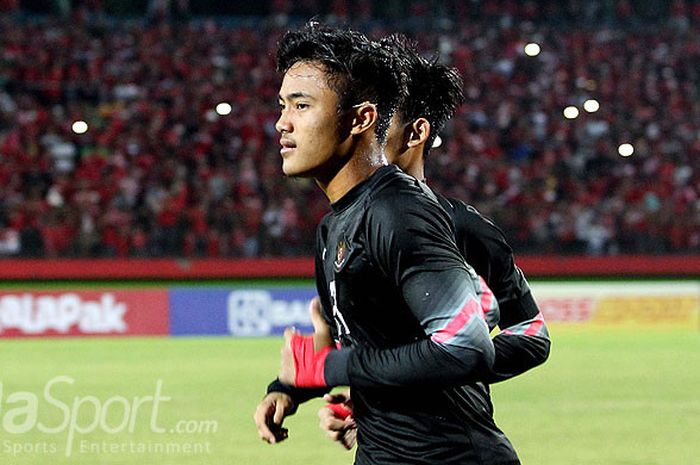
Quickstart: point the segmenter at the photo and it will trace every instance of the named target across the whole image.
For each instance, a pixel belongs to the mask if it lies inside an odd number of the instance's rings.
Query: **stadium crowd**
[[[291,18],[289,2],[278,1],[269,16],[255,19],[168,19],[166,14],[151,19],[125,20],[90,14],[42,17],[0,16],[0,255],[33,257],[288,256],[311,254],[315,226],[328,207],[319,190],[305,180],[283,178],[275,122],[279,112],[276,101],[279,82],[271,52]],[[471,203],[503,229],[517,253],[555,254],[699,253],[700,249],[700,8],[696,2],[674,1],[666,18],[640,27],[626,1],[617,1],[609,21],[599,20],[600,9],[582,7],[580,25],[567,9],[539,9],[529,2],[483,1],[479,9],[455,13],[455,5],[479,2],[447,2],[451,7],[436,15],[424,7],[427,2],[412,2],[410,19],[372,20],[372,2],[333,2],[330,18],[357,22],[373,37],[400,29],[419,40],[421,49],[458,68],[464,78],[466,102],[441,136],[443,143],[431,152],[426,175],[434,189]],[[528,57],[522,49],[530,41],[541,45],[541,54]],[[617,152],[621,143],[632,143],[635,154],[624,159]],[[577,119],[566,119],[561,111],[570,104],[580,109]],[[600,102],[598,112],[582,110],[587,98]],[[86,121],[88,131],[75,130],[74,121]],[[471,20],[452,21],[460,13]],[[611,4],[603,1],[564,4]]]

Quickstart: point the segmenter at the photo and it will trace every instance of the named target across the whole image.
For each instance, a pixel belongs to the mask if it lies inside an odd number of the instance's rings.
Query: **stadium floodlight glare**
[[[439,135],[438,135],[433,142],[431,149],[432,148],[437,148],[441,146],[443,142],[443,141]]]
[[[524,50],[525,54],[531,57],[537,56],[541,52],[541,48],[539,44],[532,42],[533,43],[529,43],[524,46]]]
[[[224,102],[217,104],[216,109],[215,109],[217,114],[221,116],[225,116],[230,114],[232,110],[232,106],[228,103]]]
[[[83,134],[87,132],[88,130],[88,125],[85,121],[79,120],[75,121],[72,125],[72,131],[77,134]]]
[[[599,110],[600,106],[599,102],[597,100],[593,99],[589,99],[584,102],[583,107],[585,111],[589,113],[593,113]]]
[[[564,117],[568,119],[574,119],[578,117],[579,115],[579,111],[577,107],[573,106],[567,106],[563,111]]]
[[[624,143],[618,146],[618,154],[623,157],[627,157],[631,156],[634,152],[634,148],[632,144],[628,143]]]

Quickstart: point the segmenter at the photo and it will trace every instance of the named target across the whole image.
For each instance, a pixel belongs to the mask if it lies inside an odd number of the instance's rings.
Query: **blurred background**
[[[272,57],[279,34],[313,16],[330,23],[349,24],[375,37],[399,30],[416,39],[427,56],[435,55],[462,73],[467,101],[440,136],[443,144],[428,159],[427,177],[435,190],[473,204],[503,229],[517,253],[546,255],[697,254],[700,250],[700,97],[700,3],[689,1],[381,1],[288,1],[230,2],[208,1],[3,1],[0,7],[0,255],[15,257],[270,257],[311,255],[313,229],[328,207],[320,191],[308,181],[285,179],[281,174],[276,131],[278,78]]]
[[[417,41],[422,52],[460,70],[466,101],[442,133],[427,162],[427,180],[437,191],[472,204],[502,228],[550,326],[554,345],[549,362],[530,373],[492,388],[498,423],[512,439],[525,464],[688,465],[697,462],[700,425],[700,105],[700,1],[692,0],[413,0],[235,0],[0,0],[0,464],[124,464],[161,462],[177,464],[352,464],[352,456],[324,439],[316,425],[316,403],[289,419],[291,440],[274,447],[260,445],[250,416],[277,369],[281,333],[287,325],[309,331],[307,304],[313,296],[313,228],[330,207],[313,182],[283,177],[275,127],[279,78],[274,69],[274,51],[280,34],[313,19],[360,29],[373,38],[400,31]],[[156,418],[137,415],[136,399],[169,396]],[[64,405],[48,402],[48,391]]]

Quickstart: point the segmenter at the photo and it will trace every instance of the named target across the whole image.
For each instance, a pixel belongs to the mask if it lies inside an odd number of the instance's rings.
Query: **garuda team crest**
[[[336,250],[334,265],[336,271],[340,271],[343,267],[346,262],[348,257],[350,253],[350,248],[348,243],[344,238],[337,243]]]

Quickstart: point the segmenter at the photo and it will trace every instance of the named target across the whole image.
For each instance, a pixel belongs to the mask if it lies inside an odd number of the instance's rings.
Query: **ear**
[[[353,107],[353,112],[351,132],[352,135],[359,135],[370,129],[374,128],[377,122],[379,116],[375,104],[368,102],[364,102]]]
[[[427,119],[421,117],[417,119],[410,125],[410,129],[407,144],[408,147],[411,148],[418,146],[425,143],[430,135],[431,128],[429,123]]]

